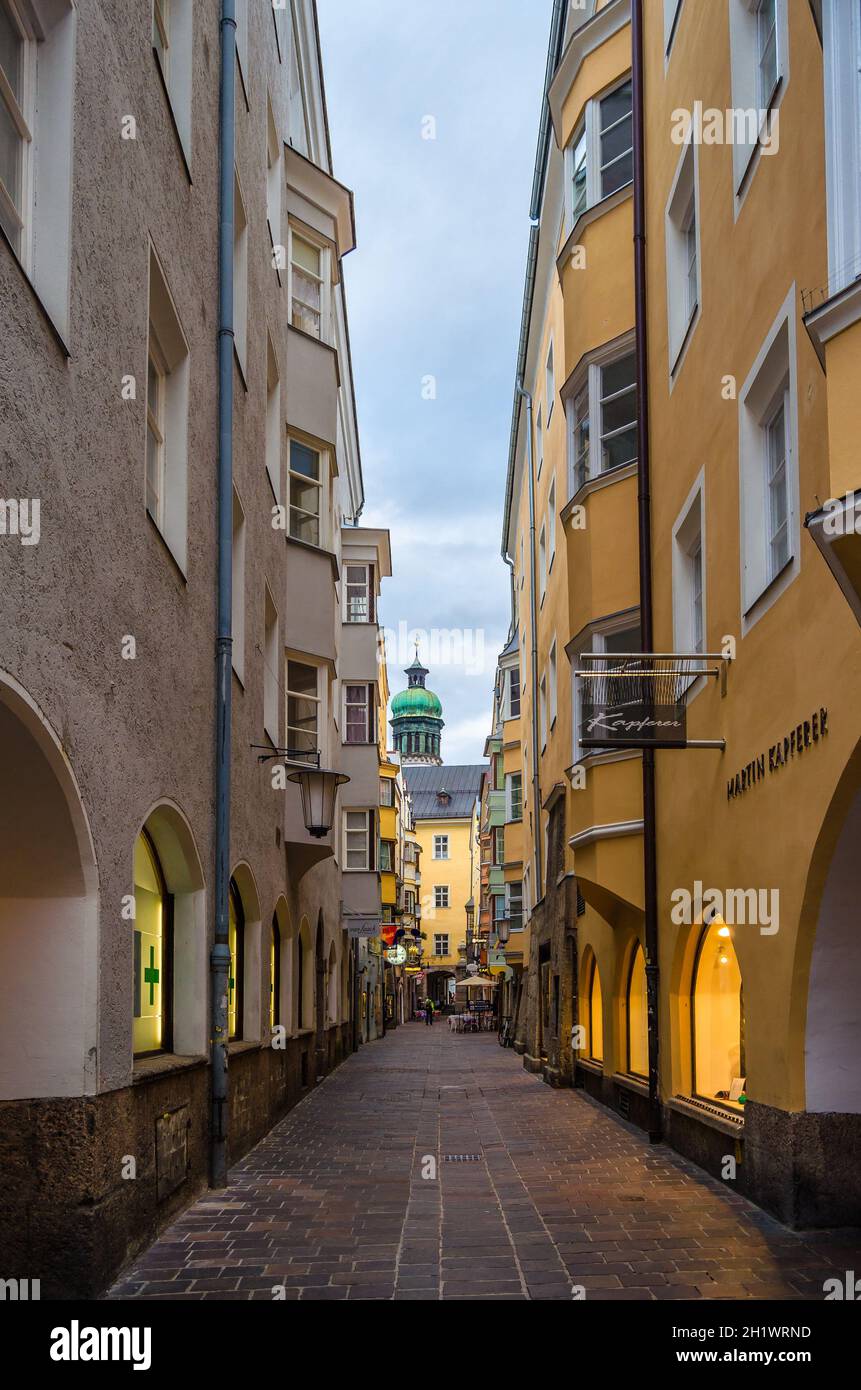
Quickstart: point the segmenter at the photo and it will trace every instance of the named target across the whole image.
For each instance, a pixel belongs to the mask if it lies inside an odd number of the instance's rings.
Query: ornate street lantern
[[[510,918],[498,918],[495,923],[496,934],[500,945],[504,945],[508,942],[510,934]]]
[[[304,823],[309,834],[316,838],[321,838],[328,834],[334,822],[335,801],[338,788],[351,780],[346,774],[311,765],[293,770],[286,779],[300,786]]]

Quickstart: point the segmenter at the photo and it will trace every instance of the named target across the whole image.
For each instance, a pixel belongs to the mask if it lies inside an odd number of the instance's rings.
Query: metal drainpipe
[[[235,71],[236,33],[235,0],[222,0],[219,135],[219,220],[218,435],[218,568],[216,670],[216,717],[215,936],[210,958],[211,982],[211,1105],[210,1178],[213,1188],[227,1185],[228,1092],[228,1047],[229,896],[232,603],[232,570],[233,297],[235,125]]]
[[[537,636],[536,569],[535,529],[535,506],[533,452],[533,403],[531,394],[523,387],[522,380],[518,380],[517,393],[527,402],[527,424],[526,435],[527,453],[530,553],[530,610],[532,678],[532,717],[533,805],[536,878],[536,903],[542,896],[541,798],[539,770],[538,731],[538,659]]]
[[[642,649],[647,652],[654,651],[651,549],[651,515],[645,225],[645,162],[643,23],[642,0],[632,0],[632,73],[634,180],[633,198],[636,360],[639,425],[638,511],[640,610]],[[652,1143],[660,1142],[663,1133],[659,1083],[659,993],[655,758],[654,749],[643,749],[642,760],[644,840],[644,887],[649,1083],[649,1138]]]

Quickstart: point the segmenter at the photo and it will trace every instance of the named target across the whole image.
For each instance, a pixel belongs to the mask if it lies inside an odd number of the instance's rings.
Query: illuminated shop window
[[[601,986],[597,963],[593,958],[590,979],[588,997],[588,1029],[587,1052],[589,1057],[596,1062],[603,1063],[604,1057],[603,1034],[603,1006]]]
[[[692,998],[693,1091],[697,1096],[742,1110],[737,1098],[743,1090],[745,1067],[742,980],[729,928],[718,918],[701,935],[694,967]]]
[[[244,915],[240,896],[235,881],[231,878],[229,896],[229,939],[230,961],[228,979],[228,1036],[230,1040],[237,1040],[242,1038],[242,1004],[244,961]]]
[[[628,982],[627,999],[627,1069],[633,1075],[648,1077],[648,1047],[647,996],[644,952],[641,946],[637,945],[632,958]]]
[[[135,915],[134,924],[134,996],[133,1049],[136,1056],[170,1049],[170,1001],[171,993],[169,976],[171,948],[172,900],[166,890],[163,875],[155,848],[149,836],[144,830],[138,837],[135,845],[134,866]]]
[[[281,936],[277,918],[273,915],[271,927],[270,956],[270,1006],[269,1013],[270,1029],[281,1023],[280,1012],[281,986]]]

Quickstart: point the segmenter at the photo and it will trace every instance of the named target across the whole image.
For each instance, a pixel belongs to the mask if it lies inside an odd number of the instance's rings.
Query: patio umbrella
[[[480,975],[472,975],[459,983],[468,989],[471,988],[478,988],[495,987],[499,981],[491,977]]]

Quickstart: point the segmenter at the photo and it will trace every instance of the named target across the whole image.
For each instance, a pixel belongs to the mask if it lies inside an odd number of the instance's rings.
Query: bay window
[[[320,451],[291,437],[289,447],[289,479],[290,489],[289,534],[292,538],[317,546],[323,544],[323,519],[325,468],[324,457]]]
[[[300,234],[291,225],[290,232],[290,321],[292,326],[321,341],[328,341],[329,294],[328,281],[330,250]]]
[[[346,870],[358,870],[369,871],[374,869],[373,843],[374,827],[374,813],[370,810],[345,810],[343,814],[344,818],[344,861]]]
[[[510,932],[523,930],[523,882],[514,881],[506,884],[506,905],[505,910],[509,923]]]
[[[592,479],[638,462],[638,421],[636,375],[636,357],[628,334],[623,338],[594,351],[581,367],[566,395],[571,496]],[[590,448],[593,424],[598,446],[594,454]]]
[[[348,744],[366,744],[372,741],[373,725],[373,686],[369,683],[344,683],[344,742]]]
[[[286,700],[287,707],[286,730],[286,745],[291,753],[302,759],[321,752],[321,699],[319,684],[322,672],[317,666],[290,658],[286,664],[287,685]]]
[[[351,623],[366,623],[374,621],[374,566],[369,563],[356,564],[348,563],[345,568],[345,621]]]
[[[522,819],[523,802],[522,789],[523,785],[521,772],[505,774],[506,822],[518,821]]]
[[[586,103],[583,116],[566,151],[566,224],[569,232],[582,214],[633,182],[633,166],[632,83],[630,77],[625,77],[602,96],[589,99]]]

